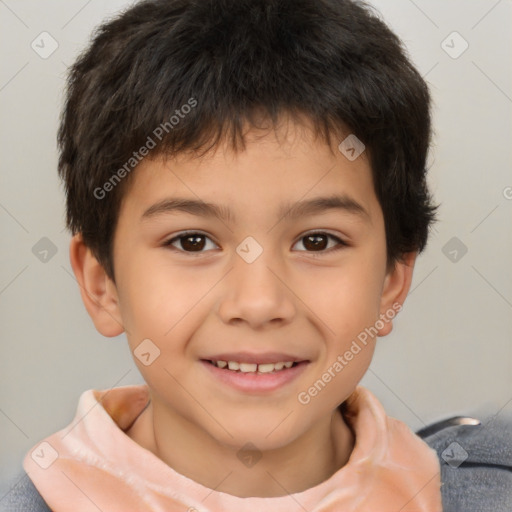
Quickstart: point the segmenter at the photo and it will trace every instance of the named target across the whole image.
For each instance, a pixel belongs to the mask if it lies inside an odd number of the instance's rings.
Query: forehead
[[[311,129],[301,124],[288,123],[275,130],[250,129],[246,135],[244,149],[235,150],[225,141],[203,154],[183,153],[173,156],[160,156],[142,161],[134,172],[120,211],[120,217],[128,215],[134,220],[145,222],[165,212],[178,211],[218,218],[227,222],[243,221],[245,215],[258,212],[258,216],[297,218],[302,215],[313,214],[330,207],[371,219],[380,209],[375,195],[370,164],[365,152],[355,159],[349,159],[346,154],[315,135]]]

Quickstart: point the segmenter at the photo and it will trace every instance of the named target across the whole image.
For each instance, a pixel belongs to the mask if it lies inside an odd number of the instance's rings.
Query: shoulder
[[[13,486],[0,502],[0,512],[51,512],[51,510],[43,499],[26,473],[23,473],[19,478],[18,482]]]
[[[443,508],[444,512],[482,512],[486,511],[505,512],[512,510],[512,418],[491,417],[478,424],[456,424],[437,428],[433,425],[418,433],[428,445],[436,451],[439,458],[441,473]]]

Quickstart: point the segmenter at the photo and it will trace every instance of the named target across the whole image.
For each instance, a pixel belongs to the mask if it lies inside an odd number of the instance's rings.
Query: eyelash
[[[331,254],[349,245],[338,237],[330,233],[322,231],[314,231],[306,234],[299,238],[299,239],[296,243],[309,236],[324,235],[336,241],[337,245],[328,249],[317,251],[298,251],[308,253],[314,257],[320,257],[326,254]],[[202,255],[205,251],[187,251],[171,246],[174,242],[194,235],[198,235],[211,240],[209,236],[201,232],[195,231],[186,231],[164,242],[162,245],[172,250],[190,255],[196,257]]]

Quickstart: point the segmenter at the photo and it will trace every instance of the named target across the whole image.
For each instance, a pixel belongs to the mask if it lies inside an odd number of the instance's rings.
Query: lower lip
[[[200,360],[204,367],[217,379],[234,388],[244,392],[272,392],[289,383],[299,376],[310,362],[304,361],[291,368],[279,370],[272,373],[242,372],[222,369],[204,360]]]

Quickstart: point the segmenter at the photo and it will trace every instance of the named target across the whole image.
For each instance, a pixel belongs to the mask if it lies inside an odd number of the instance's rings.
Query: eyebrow
[[[285,218],[292,219],[324,213],[330,210],[341,210],[345,212],[370,219],[370,215],[362,205],[352,198],[346,195],[334,195],[326,197],[318,197],[308,200],[304,200],[291,204],[283,204],[279,209],[277,215],[279,219]],[[169,214],[181,211],[192,215],[204,217],[213,217],[226,222],[233,222],[235,217],[229,208],[224,206],[200,200],[176,197],[178,198],[166,198],[151,206],[142,214],[141,220],[146,220],[164,214]]]

